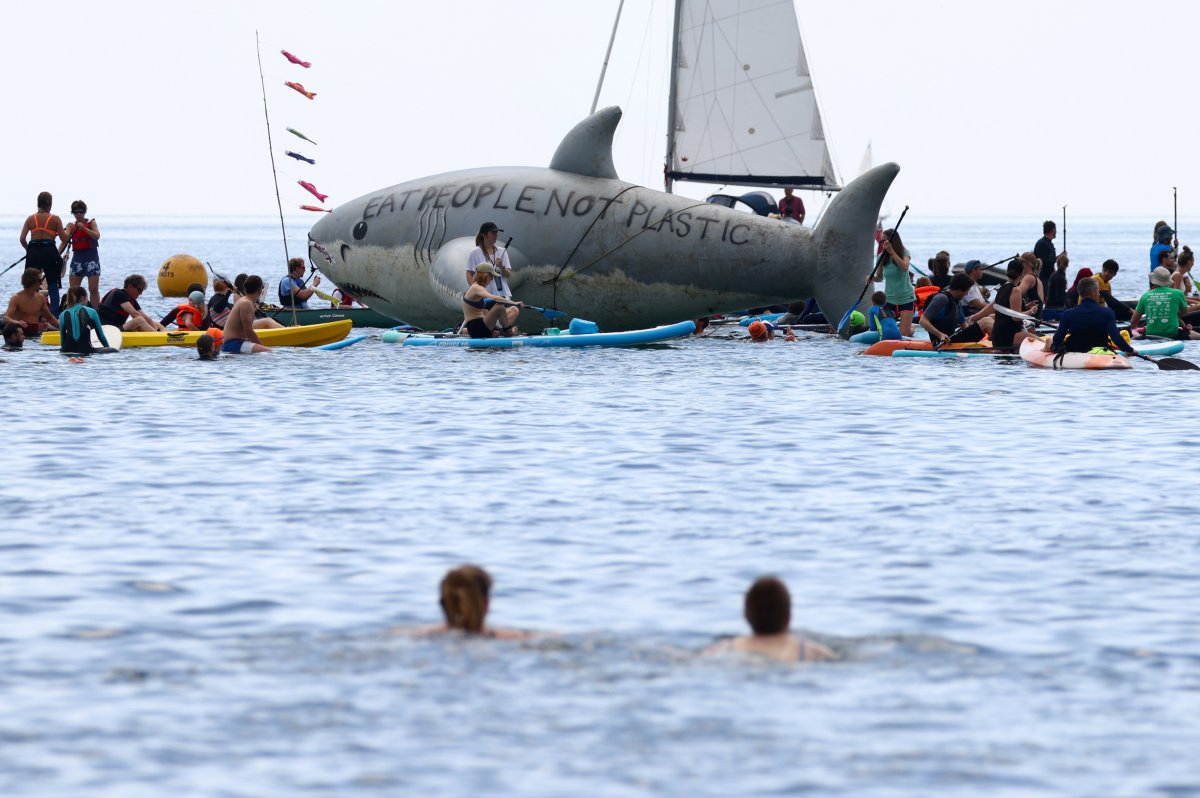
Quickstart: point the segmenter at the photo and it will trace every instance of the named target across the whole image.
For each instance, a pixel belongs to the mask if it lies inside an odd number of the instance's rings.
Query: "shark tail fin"
[[[874,234],[883,200],[900,169],[896,163],[886,163],[871,169],[849,183],[832,201],[813,233],[818,255],[818,276],[813,294],[824,315],[842,336],[846,337],[850,312],[862,307],[866,291],[866,280],[872,269],[874,250]]]

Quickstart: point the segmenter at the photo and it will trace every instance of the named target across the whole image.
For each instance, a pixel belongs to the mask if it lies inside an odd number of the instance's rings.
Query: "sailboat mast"
[[[600,74],[590,113],[594,114],[596,109],[614,44],[624,3],[624,0],[620,0],[617,11],[616,16]]]
[[[667,146],[664,167],[664,185],[666,193],[672,193],[673,183],[671,175],[675,143],[676,111],[677,78],[679,59],[679,50],[682,0],[676,0],[675,4],[672,39],[669,86],[669,93],[667,127]]]

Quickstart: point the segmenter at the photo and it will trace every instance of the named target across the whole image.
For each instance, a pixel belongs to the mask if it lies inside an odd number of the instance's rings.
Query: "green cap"
[[[851,327],[865,326],[866,320],[863,314],[859,311],[855,310],[850,315],[849,323]]]

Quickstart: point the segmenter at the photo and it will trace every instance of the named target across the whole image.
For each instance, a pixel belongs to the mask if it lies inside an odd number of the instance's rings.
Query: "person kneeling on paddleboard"
[[[496,267],[489,263],[476,265],[472,283],[461,297],[466,331],[471,338],[493,338],[493,327],[499,322],[503,334],[511,335],[513,327],[524,304],[499,295],[489,293],[486,288],[497,272]]]
[[[961,303],[974,284],[970,277],[961,273],[953,276],[947,288],[940,291],[929,299],[919,323],[929,333],[930,339],[939,345],[946,343],[972,343],[981,341],[993,322],[989,317],[978,321],[968,321],[964,314]]]
[[[1092,276],[1079,281],[1078,287],[1080,302],[1076,307],[1068,308],[1064,313],[1053,338],[1047,345],[1046,349],[1057,353],[1074,352],[1089,352],[1095,348],[1108,349],[1119,349],[1129,354],[1137,354],[1133,348],[1118,331],[1114,311],[1102,303],[1098,281]]]

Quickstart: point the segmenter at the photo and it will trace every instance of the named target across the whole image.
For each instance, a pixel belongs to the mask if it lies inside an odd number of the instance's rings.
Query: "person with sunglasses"
[[[81,200],[75,200],[71,206],[73,221],[67,224],[65,232],[73,251],[72,258],[69,269],[69,282],[70,288],[80,287],[85,276],[87,279],[90,304],[95,308],[100,305],[99,280],[101,271],[98,250],[99,229],[95,219],[87,220],[87,204]]]

